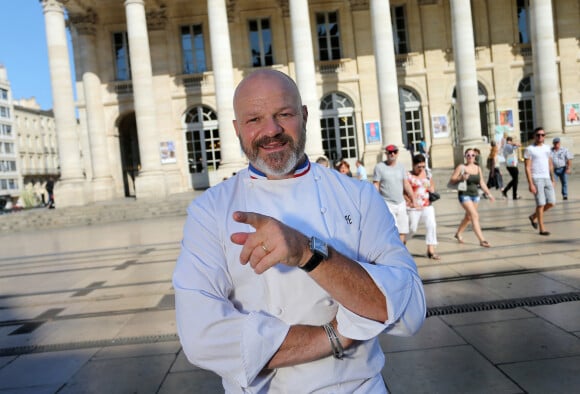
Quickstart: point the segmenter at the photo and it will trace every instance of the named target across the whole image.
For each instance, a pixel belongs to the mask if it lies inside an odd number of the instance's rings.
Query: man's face
[[[304,155],[306,136],[305,128],[307,117],[306,107],[301,105],[300,99],[297,91],[291,83],[283,77],[272,74],[261,74],[250,77],[239,86],[234,99],[234,107],[236,115],[234,126],[240,141],[241,147],[251,163],[260,170],[274,178],[283,178],[291,175]]]
[[[398,157],[398,150],[394,150],[396,151],[388,151],[386,152],[387,158],[387,162],[390,163],[395,163]]]
[[[539,130],[534,134],[536,144],[543,144],[545,137],[545,131],[543,130]]]

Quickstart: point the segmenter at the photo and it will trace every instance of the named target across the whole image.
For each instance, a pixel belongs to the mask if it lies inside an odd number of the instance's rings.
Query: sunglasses
[[[427,167],[423,166],[416,166],[417,169],[424,169]]]
[[[544,134],[536,134],[536,137],[543,137],[546,135]]]
[[[398,154],[398,151],[390,151],[386,153],[389,154],[394,154],[392,155],[397,154]]]

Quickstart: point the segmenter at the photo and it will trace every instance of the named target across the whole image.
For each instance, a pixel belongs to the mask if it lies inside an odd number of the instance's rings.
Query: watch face
[[[328,258],[328,249],[327,244],[323,241],[315,237],[312,237],[311,240],[310,245],[310,249],[314,252],[320,254],[326,259]]]

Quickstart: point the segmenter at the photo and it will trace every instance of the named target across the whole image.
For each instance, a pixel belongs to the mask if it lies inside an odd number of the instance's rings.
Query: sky
[[[42,109],[52,109],[52,94],[49,70],[43,10],[39,0],[0,0],[0,63],[6,68],[11,87],[13,100],[35,97]]]

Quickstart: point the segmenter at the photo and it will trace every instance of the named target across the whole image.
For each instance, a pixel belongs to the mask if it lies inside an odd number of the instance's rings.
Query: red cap
[[[385,148],[386,152],[397,152],[398,150],[398,148],[396,146],[391,144],[392,145],[389,145]]]

